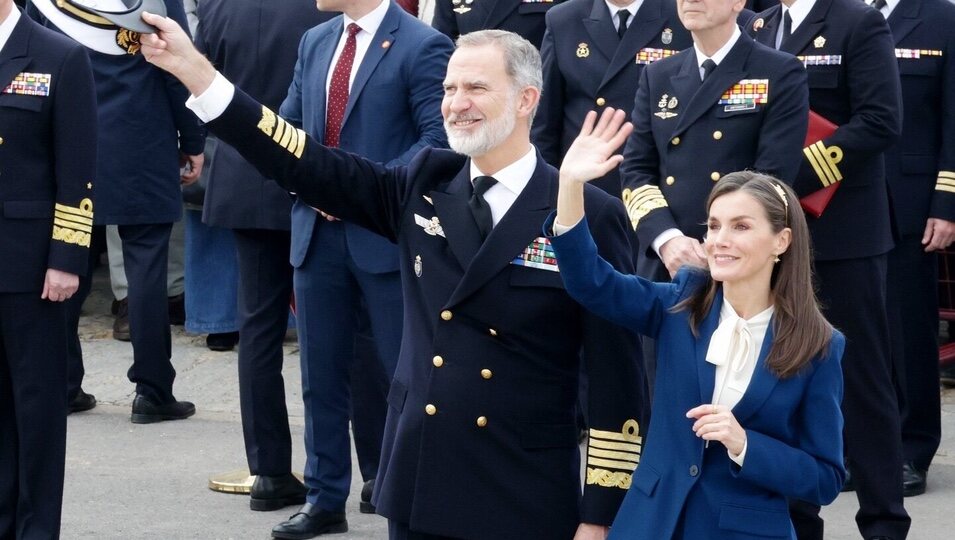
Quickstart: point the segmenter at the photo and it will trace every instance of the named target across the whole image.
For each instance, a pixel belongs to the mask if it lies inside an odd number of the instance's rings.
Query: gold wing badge
[[[653,114],[662,119],[669,119],[678,116],[678,113],[674,112],[679,103],[677,97],[671,97],[667,94],[663,94],[658,103],[659,109],[661,110]]]

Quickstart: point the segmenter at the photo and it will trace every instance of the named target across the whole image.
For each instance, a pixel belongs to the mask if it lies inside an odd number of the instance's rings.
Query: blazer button
[[[440,315],[441,319],[445,321],[450,321],[453,317],[453,313],[449,310],[443,310]]]
[[[436,367],[442,367],[444,362],[443,358],[439,355],[437,355],[433,357],[433,365]]]
[[[695,477],[699,474],[699,469],[697,465],[691,465],[689,468],[689,472],[690,476]]]
[[[432,404],[427,404],[425,408],[425,411],[427,414],[432,416],[436,414],[437,410],[435,406]]]
[[[476,424],[477,426],[482,428],[486,426],[488,422],[487,418],[485,416],[481,416],[476,419]]]
[[[493,375],[492,371],[489,369],[482,369],[481,372],[481,376],[485,379],[491,379]]]
[[[604,98],[600,97],[596,99],[596,105],[601,107],[605,105],[606,101]]]
[[[672,176],[668,176],[665,180],[666,184],[669,185],[673,185],[675,182],[675,178]]]
[[[682,140],[678,137],[674,137],[673,139],[672,137],[671,143],[674,145],[679,145],[681,141]]]
[[[714,171],[714,172],[711,173],[710,177],[713,182],[714,180],[714,182],[719,180],[721,176],[719,172]]]
[[[1,146],[4,142],[4,140],[1,136],[0,138],[0,144]]]
[[[712,136],[714,140],[719,140],[721,139],[723,135],[721,131],[718,130],[713,132]]]

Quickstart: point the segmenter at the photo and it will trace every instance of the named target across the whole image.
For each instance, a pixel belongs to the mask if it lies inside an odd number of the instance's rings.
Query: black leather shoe
[[[251,489],[250,498],[250,509],[254,511],[272,511],[288,506],[305,504],[306,488],[295,476],[290,473],[282,476],[268,476],[258,475]]]
[[[856,490],[850,469],[846,468],[846,476],[844,484],[842,488],[841,487],[841,492],[851,492]]]
[[[330,512],[315,506],[311,503],[306,503],[301,509],[288,520],[279,524],[272,529],[272,538],[295,540],[309,539],[322,534],[343,533],[348,531],[348,525],[344,512]]]
[[[184,325],[185,321],[184,293],[167,298],[167,306],[170,325],[175,326],[180,326]]]
[[[955,363],[939,370],[940,377],[940,381],[943,386],[950,388],[955,387]]]
[[[195,407],[193,403],[186,401],[174,401],[163,404],[156,404],[145,396],[137,394],[133,402],[132,407],[131,422],[135,424],[145,424],[159,422],[169,420],[178,420],[185,419],[195,414]]]
[[[77,395],[69,402],[69,414],[91,410],[96,406],[96,400],[94,396],[85,392],[81,389],[79,389]]]
[[[224,352],[233,350],[239,339],[239,332],[229,332],[227,333],[212,333],[208,334],[206,340],[207,348],[213,351]]]
[[[376,514],[376,507],[371,501],[374,489],[375,479],[370,479],[364,483],[361,491],[359,507],[360,513],[367,514]]]
[[[128,299],[126,298],[119,301],[115,315],[112,334],[114,339],[127,342],[131,340],[130,333],[130,329],[128,317]]]
[[[907,462],[903,464],[902,474],[903,482],[903,493],[904,497],[910,497],[923,494],[926,490],[926,480],[927,472],[917,469],[913,462]]]

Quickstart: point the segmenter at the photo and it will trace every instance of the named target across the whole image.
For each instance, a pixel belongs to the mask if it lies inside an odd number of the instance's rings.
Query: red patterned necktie
[[[348,35],[345,45],[335,66],[329,88],[325,127],[325,133],[324,144],[328,147],[338,148],[341,127],[349,96],[349,82],[356,51],[356,34],[362,30],[356,23],[350,23],[347,28]]]
[[[410,14],[416,17],[418,16],[418,4],[417,0],[396,0],[400,7],[401,7]]]

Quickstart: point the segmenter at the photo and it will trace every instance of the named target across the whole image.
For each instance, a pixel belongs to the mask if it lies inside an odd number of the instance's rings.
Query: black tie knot
[[[707,59],[702,63],[703,75],[703,80],[705,80],[712,72],[716,67],[718,65],[711,59]]]
[[[871,4],[875,9],[880,10],[885,7],[886,7],[888,1],[884,0],[873,0]]]
[[[496,179],[490,176],[478,176],[473,181],[473,196],[483,196],[493,185],[497,183]]]
[[[498,182],[495,178],[488,176],[478,176],[473,181],[473,192],[468,202],[470,208],[482,239],[486,238],[493,227],[493,219],[489,205],[483,196],[491,187]]]
[[[618,20],[617,34],[622,39],[627,29],[627,23],[630,16],[631,15],[629,11],[625,9],[622,9],[617,12]]]

